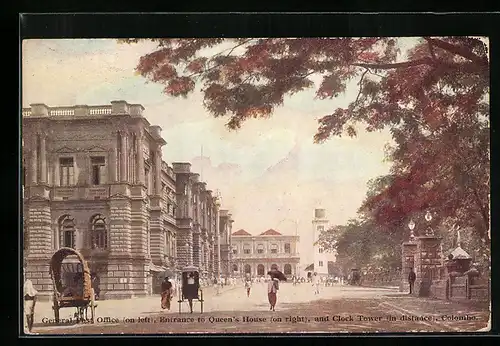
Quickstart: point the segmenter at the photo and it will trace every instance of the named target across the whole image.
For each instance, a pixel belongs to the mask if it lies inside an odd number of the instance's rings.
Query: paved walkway
[[[343,286],[323,287],[319,295],[315,295],[311,284],[294,285],[282,284],[279,293],[276,312],[269,311],[265,284],[255,284],[252,288],[251,295],[247,298],[244,286],[227,287],[219,296],[206,291],[204,308],[205,312],[201,315],[198,303],[193,314],[188,313],[187,303],[183,303],[183,313],[179,314],[177,304],[174,304],[171,311],[161,311],[158,297],[139,298],[123,301],[101,301],[96,311],[101,323],[55,326],[42,322],[42,316],[51,312],[45,307],[37,307],[37,314],[34,332],[46,334],[64,334],[179,333],[275,333],[320,332],[324,333],[353,332],[399,332],[476,331],[487,325],[489,315],[487,306],[479,304],[464,304],[411,297],[396,290]]]

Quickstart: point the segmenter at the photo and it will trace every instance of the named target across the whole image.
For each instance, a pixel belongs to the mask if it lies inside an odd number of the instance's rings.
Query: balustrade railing
[[[50,107],[43,105],[38,105],[35,109],[36,115],[33,111],[33,108],[22,108],[22,116],[27,117],[40,115],[51,116],[90,116],[113,115],[113,105],[100,105],[92,106],[80,105],[70,106]],[[129,107],[124,108],[128,111],[124,113],[134,116],[142,116],[143,107],[140,105],[128,105]],[[38,112],[42,112],[42,114],[38,114]]]

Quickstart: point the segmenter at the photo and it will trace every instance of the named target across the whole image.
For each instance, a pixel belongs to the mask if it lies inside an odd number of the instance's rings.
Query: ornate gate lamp
[[[408,226],[411,232],[410,235],[410,241],[414,241],[414,238],[415,236],[413,231],[416,225],[414,221],[412,220],[411,219],[408,225]],[[428,210],[425,215],[425,220],[429,223],[431,222],[433,218],[431,213]],[[425,233],[426,236],[432,236],[435,234],[434,233],[433,229],[429,225]]]
[[[408,225],[408,226],[410,230],[410,242],[414,242],[415,238],[414,231],[413,231],[415,227],[415,222],[411,219]]]
[[[432,220],[432,215],[428,210],[426,214],[425,213],[425,218],[428,223],[430,223]],[[426,234],[428,236],[433,236],[434,234],[434,232],[430,225],[429,225],[427,229]]]

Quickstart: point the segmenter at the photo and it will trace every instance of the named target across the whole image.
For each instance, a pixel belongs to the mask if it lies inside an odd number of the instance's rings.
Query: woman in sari
[[[161,285],[161,292],[162,290],[161,297],[161,308],[164,309],[170,310],[170,304],[172,297],[172,284],[169,280],[169,277],[165,277],[165,278]]]
[[[275,307],[277,300],[277,293],[279,285],[279,280],[272,275],[270,273],[270,278],[268,284],[268,300],[270,304],[270,310],[275,311]]]

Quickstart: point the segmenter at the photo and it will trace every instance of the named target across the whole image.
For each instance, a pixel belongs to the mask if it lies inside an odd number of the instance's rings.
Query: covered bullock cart
[[[75,314],[77,322],[84,321],[95,322],[95,294],[92,286],[90,270],[86,261],[82,255],[77,251],[71,248],[62,248],[55,252],[51,259],[50,266],[50,272],[53,284],[54,291],[53,296],[53,307],[56,324],[60,321],[59,313],[61,308],[73,307],[77,310]],[[90,307],[90,318],[88,318],[88,310]]]

